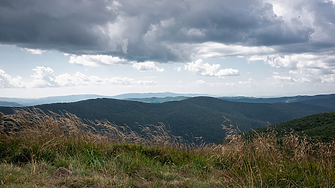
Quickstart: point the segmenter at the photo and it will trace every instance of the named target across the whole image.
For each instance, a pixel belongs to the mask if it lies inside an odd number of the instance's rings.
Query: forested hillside
[[[209,97],[196,97],[185,100],[154,104],[131,101],[118,100],[114,99],[94,99],[71,103],[60,103],[35,106],[45,111],[52,111],[57,113],[64,110],[74,114],[83,119],[96,120],[106,119],[111,122],[115,122],[118,125],[127,125],[132,129],[136,131],[140,131],[138,124],[143,125],[164,123],[174,136],[181,136],[190,142],[195,141],[193,137],[202,137],[206,143],[217,141],[225,137],[225,131],[221,127],[225,120],[224,116],[229,119],[234,126],[238,126],[241,131],[245,131],[265,126],[271,124],[277,123],[312,114],[317,112],[285,106],[270,104],[258,104],[231,102]],[[12,108],[0,108],[0,111],[7,113],[12,113]],[[229,121],[224,123],[228,125]]]
[[[301,136],[307,136],[313,138],[319,139],[323,141],[327,141],[335,139],[335,111],[330,113],[323,113],[315,114],[308,116],[287,121],[271,125],[256,129],[254,130],[258,133],[262,133],[266,134],[274,131],[277,137],[281,137],[291,132],[296,133]],[[254,133],[254,131],[250,131],[245,134],[249,135]]]

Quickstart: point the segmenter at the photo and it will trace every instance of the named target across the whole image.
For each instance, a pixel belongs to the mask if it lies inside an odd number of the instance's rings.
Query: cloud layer
[[[230,68],[228,69],[221,69],[219,64],[215,64],[211,65],[207,63],[203,63],[203,60],[201,59],[197,60],[197,61],[189,63],[186,65],[185,65],[184,69],[195,73],[200,75],[207,76],[215,76],[220,78],[224,78],[224,76],[236,76],[240,75],[239,71],[235,69]]]
[[[335,83],[335,55],[329,54],[319,54],[315,55],[311,54],[292,54],[288,55],[284,55],[280,56],[281,55],[259,56],[252,56],[249,58],[249,62],[258,61],[263,61],[268,64],[272,67],[276,68],[279,70],[285,70],[280,72],[284,75],[279,75],[279,73],[275,71],[273,78],[280,80],[285,80],[293,82],[302,82],[321,83],[326,82],[331,83]]]
[[[37,88],[56,87],[79,86],[107,85],[155,85],[157,81],[147,80],[136,80],[132,78],[125,77],[121,77],[101,78],[97,76],[88,76],[82,73],[78,72],[72,75],[67,73],[59,75],[58,76],[54,75],[53,71],[50,67],[37,66],[34,70],[33,68],[34,74],[30,77],[33,78],[29,81],[25,81],[20,77],[13,78],[9,75],[5,73],[5,71],[0,69],[0,88]]]
[[[66,53],[80,55],[111,55],[117,59],[105,63],[118,63],[122,60],[142,62],[146,61],[163,62],[189,62],[199,53],[225,55],[219,48],[206,48],[206,44],[217,44],[233,47],[229,54],[235,54],[239,51],[233,48],[252,49],[256,50],[254,55],[273,53],[307,53],[334,52],[335,40],[335,7],[333,1],[309,0],[284,1],[270,0],[229,0],[225,1],[217,0],[210,1],[192,0],[163,0],[159,1],[145,0],[125,0],[119,1],[107,0],[103,1],[83,0],[69,0],[49,1],[29,0],[23,1],[1,0],[0,5],[0,43],[7,44],[13,44],[23,48],[41,50],[34,53],[39,53],[45,50],[56,50]],[[248,55],[250,51],[244,51],[243,55]]]

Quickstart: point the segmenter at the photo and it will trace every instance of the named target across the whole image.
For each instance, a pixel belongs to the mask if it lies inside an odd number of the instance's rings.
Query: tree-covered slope
[[[335,139],[335,112],[328,113],[323,113],[315,114],[308,116],[291,120],[284,122],[256,129],[254,130],[259,133],[267,133],[270,131],[275,131],[279,137],[283,136],[289,132],[292,131],[300,135],[306,135],[310,137],[320,139],[326,141],[331,139]]]
[[[295,108],[303,109],[308,110],[323,112],[335,112],[335,107],[333,107],[316,103],[315,104],[309,103],[299,102],[295,102],[293,103],[276,103],[277,105],[288,106]]]
[[[303,101],[304,103],[317,105],[330,107],[334,109],[335,109],[335,96],[325,99],[318,99]]]
[[[221,125],[225,120],[224,116],[229,119],[233,125],[238,125],[241,131],[245,131],[265,126],[271,123],[276,123],[312,114],[316,112],[289,107],[280,106],[272,104],[253,104],[247,103],[231,102],[209,97],[197,97],[184,100],[156,104],[112,99],[95,99],[69,103],[60,103],[35,106],[45,111],[51,110],[57,113],[64,110],[76,115],[81,119],[98,120],[106,119],[119,125],[127,125],[135,131],[140,131],[138,124],[144,125],[148,124],[152,124],[156,125],[160,122],[164,123],[174,136],[181,136],[191,142],[193,137],[202,137],[206,143],[217,141],[225,137],[225,130],[223,130]],[[8,114],[11,109],[7,108],[0,108],[1,111]]]
[[[206,97],[194,97],[196,98],[191,98],[183,101],[216,110],[217,111],[226,113],[231,115],[253,119],[255,119],[272,124],[285,121],[299,117],[301,117],[315,113],[320,111],[307,110],[303,109],[299,109],[289,106],[284,106],[275,104],[259,103],[254,103],[236,102],[226,101],[214,98]]]

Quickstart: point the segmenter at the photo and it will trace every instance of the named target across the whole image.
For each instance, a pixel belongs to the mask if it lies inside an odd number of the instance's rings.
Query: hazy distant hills
[[[233,125],[238,125],[241,131],[245,131],[265,126],[269,124],[277,123],[312,114],[318,113],[319,111],[308,110],[279,104],[271,104],[249,103],[227,101],[215,98],[207,97],[196,97],[178,101],[174,101],[162,103],[146,103],[131,101],[112,99],[93,99],[70,103],[61,103],[41,105],[35,106],[45,111],[50,110],[57,112],[64,110],[74,114],[83,119],[97,120],[106,119],[119,125],[127,124],[134,130],[139,131],[137,123],[142,125],[151,124],[157,125],[160,122],[164,123],[171,131],[175,136],[182,136],[190,141],[192,136],[197,137],[202,136],[207,143],[217,141],[225,137],[225,130],[223,130],[221,125],[224,121],[224,116],[231,120]],[[0,110],[5,113],[11,113],[13,109],[1,107]],[[224,125],[228,125],[227,121]]]
[[[205,96],[214,97],[214,96],[195,94],[180,94],[168,92],[162,93],[130,93],[113,96],[106,96],[89,94],[87,95],[78,95],[60,96],[40,98],[36,99],[14,98],[10,98],[0,97],[0,101],[4,101],[0,105],[1,106],[31,106],[36,105],[56,103],[73,102],[90,99],[105,98],[123,99],[124,100],[135,101],[149,103],[160,103],[172,101],[178,101],[198,96]],[[330,111],[334,111],[335,107],[335,94],[330,94],[326,95],[304,96],[281,97],[275,98],[259,98],[239,96],[235,97],[216,97],[223,100],[237,102],[260,103],[283,103],[287,104],[296,103],[302,103],[313,104],[319,106],[326,106],[331,108]]]
[[[105,98],[123,99],[127,100],[144,102],[151,103],[160,103],[170,101],[177,101],[185,99],[191,97],[198,96],[201,94],[179,94],[168,92],[162,93],[130,93],[113,96],[108,96],[89,94],[81,95],[77,95],[59,96],[39,98],[35,99],[21,98],[12,98],[0,97],[0,101],[4,102],[0,104],[0,106],[32,106],[36,105],[56,103],[73,102],[90,99]]]
[[[143,98],[126,98],[125,100],[141,102],[148,103],[161,103],[173,101],[179,101],[184,100],[192,97],[178,96],[176,97],[165,97],[159,98],[159,97]]]
[[[62,96],[48,97],[35,99],[19,98],[12,98],[0,97],[0,101],[11,103],[15,103],[20,106],[31,106],[45,104],[65,102],[72,102],[90,99],[101,98],[105,97],[104,96],[96,95],[71,95],[67,96]],[[7,106],[6,103],[0,103],[0,106]]]
[[[16,107],[21,107],[22,105],[15,102],[0,101],[0,106]]]
[[[132,100],[133,99],[138,99],[136,100],[142,99],[146,100],[149,98],[164,98],[169,99],[174,98],[178,99],[180,97],[187,97],[204,96],[208,96],[210,95],[202,94],[180,94],[169,92],[164,92],[162,93],[130,93],[113,96],[112,98],[119,99],[128,99]],[[168,101],[163,101],[166,102]]]
[[[326,100],[330,98],[334,98],[335,96],[335,94],[326,94],[324,95],[304,96],[298,96],[286,97],[266,98],[245,97],[244,96],[236,97],[217,97],[220,99],[231,101],[240,102],[259,103],[288,103],[301,102],[305,102],[310,101],[310,103],[310,104],[314,104],[311,101],[320,100]]]

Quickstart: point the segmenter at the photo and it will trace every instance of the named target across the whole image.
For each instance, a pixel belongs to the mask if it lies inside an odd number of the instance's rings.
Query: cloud
[[[240,81],[237,83],[242,84],[248,84],[249,85],[254,84],[254,80],[251,78],[250,78],[246,81]]]
[[[285,81],[294,82],[294,81],[291,77],[287,77],[275,75],[272,77],[277,80]]]
[[[56,81],[55,80],[56,77],[54,76],[53,71],[51,68],[47,67],[47,68],[42,66],[38,66],[32,71],[36,72],[31,76],[33,79],[33,81],[29,83],[26,84],[28,88],[29,87],[33,87],[34,88],[39,87],[41,88],[46,87],[50,87],[57,86],[58,85]]]
[[[96,67],[100,65],[107,65],[126,64],[130,64],[124,59],[120,59],[119,57],[115,57],[107,55],[81,55],[79,56],[75,55],[71,55],[70,58],[69,63],[74,64],[86,66]]]
[[[174,69],[178,72],[180,72],[182,69],[182,67],[175,67]]]
[[[222,78],[225,76],[236,76],[240,75],[239,71],[235,69],[230,68],[228,69],[220,69],[221,66],[219,64],[215,64],[211,65],[207,63],[203,63],[203,60],[201,59],[197,60],[197,61],[189,63],[186,65],[185,65],[184,69],[204,76],[214,76]]]
[[[13,78],[9,75],[5,73],[5,71],[0,69],[0,88],[7,88],[16,87],[20,88],[18,87],[23,87],[22,78],[18,76],[19,77]]]
[[[321,54],[302,53],[304,54],[277,55],[261,56],[252,56],[248,58],[249,63],[250,62],[258,60],[261,60],[268,64],[272,67],[282,71],[285,76],[280,76],[278,72],[276,72],[274,78],[278,80],[287,80],[295,82],[312,82],[316,83],[325,82],[334,82],[335,64],[335,55],[326,53]]]
[[[201,80],[197,80],[195,83],[199,85],[207,83],[205,81]]]
[[[273,47],[261,46],[249,46],[235,45],[231,44],[231,45],[224,44],[213,42],[208,42],[199,44],[195,45],[191,45],[194,46],[194,50],[198,55],[200,57],[206,58],[217,57],[242,56],[253,56],[262,54],[266,55],[268,54],[272,54],[276,53],[275,49]],[[188,48],[192,48],[189,46],[188,44]]]
[[[149,61],[147,62],[139,63],[135,63],[134,62],[133,67],[136,69],[140,71],[152,71],[163,72],[164,70],[165,69],[156,67],[155,63],[153,62],[149,62]]]
[[[97,76],[88,76],[82,73],[78,72],[72,75],[67,73],[59,75],[54,75],[53,71],[50,67],[37,66],[34,70],[33,68],[34,74],[31,76],[32,80],[23,82],[21,77],[13,78],[4,71],[0,69],[0,88],[36,88],[57,87],[80,86],[106,85],[104,86],[113,85],[155,85],[157,81],[147,80],[138,80],[131,78],[125,77],[121,77],[101,78]]]
[[[131,65],[136,69],[140,71],[153,71],[162,72],[165,70],[162,68],[158,68],[155,64],[154,62],[149,61],[138,63],[134,61],[128,61],[125,59],[120,59],[119,57],[115,57],[108,55],[80,55],[80,56],[71,54],[70,58],[69,63],[74,64],[85,66],[96,67],[102,65],[114,65],[127,64]]]
[[[24,48],[25,50],[32,53],[32,54],[36,54],[39,55],[45,52],[46,52],[46,50],[32,49]]]
[[[93,85],[154,85],[157,83],[154,81],[150,81],[136,80],[132,78],[124,77],[123,77],[101,78],[96,76],[86,76],[86,75],[79,72],[73,75],[65,74],[64,74],[57,76],[56,81],[60,86],[66,86]]]
[[[98,1],[88,0],[78,0],[40,1],[36,0],[20,1],[2,0],[0,4],[0,43],[14,45],[28,49],[34,53],[41,53],[45,50],[57,50],[64,53],[80,56],[85,55],[108,55],[129,61],[143,62],[147,61],[162,62],[189,62],[195,57],[236,55],[249,53],[246,49],[255,49],[252,55],[267,55],[279,52],[283,54],[321,52],[328,51],[334,53],[335,39],[335,7],[333,1],[303,0],[290,1],[264,0],[229,0],[225,1],[217,0],[210,1],[192,0],[163,0],[159,1],[143,0]],[[230,46],[241,48],[244,53],[240,53],[235,49],[228,51]],[[210,48],[212,44],[223,45],[221,49]],[[88,65],[95,66],[95,62],[89,61]]]

